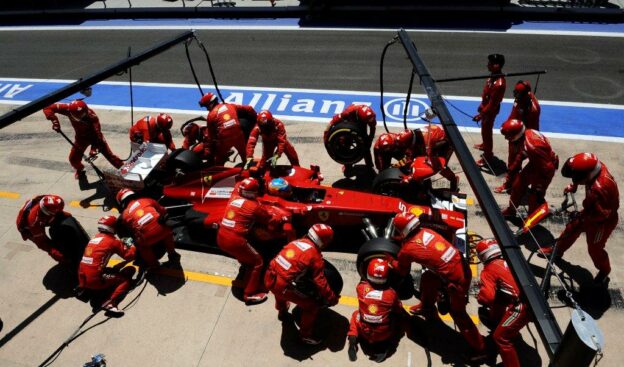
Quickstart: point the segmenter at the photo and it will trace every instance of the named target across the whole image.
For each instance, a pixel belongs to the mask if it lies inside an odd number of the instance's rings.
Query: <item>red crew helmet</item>
[[[418,217],[414,214],[407,212],[409,213],[399,213],[393,218],[392,225],[391,238],[394,240],[400,241],[406,238],[406,237],[420,226],[420,222]]]
[[[320,249],[324,248],[333,240],[334,232],[330,226],[325,224],[317,223],[312,226],[309,230],[307,234],[308,238]]]
[[[217,104],[217,96],[210,92],[205,94],[204,95],[199,101],[199,105],[200,107],[204,107],[210,110]]]
[[[509,119],[503,123],[500,130],[505,139],[514,142],[521,138],[524,134],[525,130],[525,127],[521,120],[515,119]]]
[[[135,193],[133,190],[126,188],[121,188],[123,189],[119,190],[116,196],[116,199],[119,204],[119,205],[123,205],[125,201],[129,199],[130,197],[135,195]]]
[[[260,186],[258,180],[254,178],[246,178],[239,184],[238,191],[239,195],[245,198],[251,199],[255,199],[258,195]]]
[[[528,95],[529,92],[531,92],[531,87],[529,82],[527,81],[521,80],[516,83],[516,84],[513,91],[514,98],[522,98]]]
[[[82,100],[73,100],[69,105],[69,112],[72,117],[79,120],[86,116],[88,109],[87,104]]]
[[[398,145],[402,146],[403,147],[408,147],[412,145],[414,141],[414,133],[413,131],[408,129],[403,131],[399,133],[396,140]]]
[[[173,121],[170,115],[164,113],[160,113],[156,118],[156,123],[158,127],[158,129],[163,130],[170,130],[173,124]]]
[[[567,159],[562,168],[561,172],[564,177],[571,178],[574,183],[585,183],[595,178],[599,173],[602,167],[602,165],[595,154],[591,153],[579,153]]]
[[[379,136],[376,146],[382,151],[386,151],[384,152],[390,151],[395,148],[396,141],[395,137],[391,134],[389,133],[385,133]]]
[[[273,116],[271,112],[267,110],[262,110],[257,116],[257,123],[260,130],[271,130],[274,126],[274,120]]]
[[[491,260],[502,256],[501,250],[496,240],[494,239],[484,239],[479,242],[476,247],[477,254],[481,262],[485,263]]]
[[[45,195],[40,199],[39,204],[41,210],[44,214],[49,216],[53,216],[61,212],[64,208],[64,203],[63,199],[59,196],[55,195]]]
[[[359,121],[369,124],[370,123],[376,122],[376,116],[374,111],[368,106],[361,106],[357,111],[357,117]]]
[[[109,215],[110,216],[105,216],[100,218],[98,221],[98,228],[99,232],[114,234],[116,233],[115,228],[117,222],[117,218],[115,216]]]
[[[386,283],[388,278],[389,270],[389,265],[387,260],[380,258],[375,258],[369,262],[367,269],[367,277],[368,281],[374,284],[381,285]]]
[[[182,126],[181,131],[183,136],[189,138],[196,139],[199,137],[200,127],[196,123],[192,122],[188,123],[186,123]]]

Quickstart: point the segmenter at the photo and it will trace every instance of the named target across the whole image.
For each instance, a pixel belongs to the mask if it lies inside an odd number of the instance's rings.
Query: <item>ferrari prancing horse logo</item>
[[[324,222],[327,221],[330,215],[328,211],[320,211],[318,214],[319,219]]]

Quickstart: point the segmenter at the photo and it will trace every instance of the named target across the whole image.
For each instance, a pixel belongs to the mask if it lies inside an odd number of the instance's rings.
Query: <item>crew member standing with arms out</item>
[[[509,186],[511,191],[509,205],[502,213],[505,216],[512,217],[516,215],[516,209],[527,191],[528,195],[529,214],[535,211],[545,200],[545,194],[559,164],[558,156],[553,151],[548,139],[537,130],[526,129],[521,121],[513,119],[505,122],[501,128],[501,132],[510,143],[510,150],[518,151],[509,166],[507,176],[504,184],[494,190],[498,193],[505,192]],[[528,164],[522,168],[522,162],[528,158]]]
[[[240,119],[244,118],[255,123],[257,117],[257,113],[251,106],[226,103],[219,103],[216,96],[212,93],[207,93],[199,100],[199,105],[206,108],[209,112],[207,118],[207,127],[204,141],[205,157],[213,157],[215,165],[222,166],[226,162],[230,149],[234,146],[244,163],[246,160],[246,141],[244,133],[241,126]]]
[[[564,193],[571,192],[576,192],[578,185],[585,185],[586,196],[582,203],[583,209],[567,224],[556,245],[557,252],[556,256],[561,257],[575,242],[583,231],[585,231],[589,254],[595,266],[599,271],[593,280],[599,285],[608,285],[611,268],[609,256],[605,249],[606,243],[611,234],[618,224],[619,192],[617,184],[604,163],[599,160],[594,153],[579,153],[568,159],[562,169],[562,175],[572,179],[572,183],[565,188]],[[554,249],[550,247],[541,249],[546,255],[550,255]]]
[[[420,228],[420,220],[413,213],[400,213],[395,216],[392,223],[392,239],[401,242],[401,249],[397,256],[397,260],[393,260],[391,264],[401,275],[406,275],[410,272],[411,262],[416,262],[428,270],[422,273],[420,285],[421,303],[410,308],[410,314],[423,314],[427,319],[438,318],[437,309],[435,305],[440,290],[444,287],[448,294],[450,305],[449,312],[458,328],[460,333],[472,348],[471,360],[475,361],[483,358],[485,354],[485,341],[465,309],[468,301],[468,292],[472,276],[469,267],[458,250],[438,233],[428,228]]]
[[[41,195],[27,201],[19,211],[16,221],[17,228],[22,236],[23,240],[30,240],[35,243],[38,248],[46,252],[55,260],[60,263],[67,263],[70,261],[59,249],[57,244],[53,242],[46,233],[46,227],[49,227],[56,220],[62,218],[71,216],[71,214],[64,211],[64,201],[60,196],[54,195]]]
[[[260,112],[257,116],[256,126],[251,131],[249,139],[247,143],[246,152],[247,158],[245,168],[248,169],[253,159],[253,154],[259,137],[262,136],[262,155],[257,168],[263,168],[269,157],[274,165],[284,152],[292,166],[299,166],[299,161],[297,153],[292,145],[288,140],[283,122],[278,119],[274,118],[270,111],[266,110]]]
[[[270,263],[265,275],[265,286],[275,295],[275,306],[278,311],[278,319],[283,321],[288,313],[290,302],[295,303],[301,310],[300,335],[304,343],[314,345],[321,343],[321,339],[313,335],[315,321],[319,311],[324,305],[332,306],[338,303],[339,297],[331,289],[324,274],[324,261],[321,252],[333,239],[333,230],[330,226],[323,224],[314,224],[309,230],[305,237],[291,242],[284,247],[280,252]],[[309,295],[303,294],[292,285],[303,277],[311,277],[320,298],[316,299]]]
[[[166,209],[161,206],[158,202],[150,198],[140,198],[130,189],[124,188],[118,192],[116,198],[122,212],[119,221],[126,229],[130,231],[135,242],[138,254],[145,263],[147,269],[155,269],[160,265],[153,247],[162,242],[167,252],[170,263],[179,263],[181,255],[175,249],[174,239],[172,230],[164,224],[166,217]]]
[[[329,132],[332,126],[342,121],[351,121],[361,126],[365,132],[368,131],[366,145],[366,152],[364,156],[365,164],[368,169],[374,171],[373,161],[370,150],[375,134],[377,121],[375,113],[370,106],[352,104],[339,114],[335,115],[334,116],[325,130],[323,139],[326,144],[329,138]],[[353,165],[346,165],[343,167],[345,176],[349,177],[353,176]]]
[[[126,261],[134,260],[136,250],[134,246],[127,246],[121,241],[115,237],[117,218],[113,216],[106,216],[98,219],[98,234],[92,239],[88,243],[81,261],[78,272],[79,286],[84,289],[97,290],[113,289],[112,293],[108,299],[102,304],[102,308],[112,315],[122,316],[125,311],[118,309],[119,303],[123,300],[130,288],[132,277],[135,271],[131,266],[123,268],[116,266],[111,268],[107,267],[108,262],[113,254],[117,254]],[[119,264],[123,267],[127,263],[123,262]]]
[[[217,244],[221,250],[237,259],[241,265],[245,266],[246,272],[244,276],[244,302],[249,305],[261,303],[268,299],[262,283],[263,258],[251,245],[248,240],[250,230],[255,222],[268,223],[271,219],[271,215],[263,205],[258,202],[257,198],[261,184],[254,178],[246,178],[237,184],[225,208],[224,215],[217,232]]]
[[[148,142],[162,144],[166,145],[168,149],[172,151],[176,149],[171,133],[173,122],[172,118],[167,114],[161,113],[157,115],[147,115],[136,122],[129,130],[130,140],[135,143],[140,144],[144,142]]]
[[[493,339],[498,348],[504,367],[521,367],[513,342],[520,333],[520,331],[529,321],[527,306],[521,301],[520,291],[506,262],[502,257],[500,248],[495,240],[487,239],[479,242],[476,247],[477,254],[483,266],[480,276],[480,289],[477,297],[478,303],[486,307],[491,324],[496,326],[493,332]]]
[[[510,115],[507,119],[517,119],[523,122],[523,123],[527,129],[540,130],[539,120],[541,111],[541,108],[537,99],[533,93],[529,82],[521,80],[516,83],[513,91],[514,97],[514,103]]]
[[[382,362],[386,357],[390,341],[403,334],[400,318],[407,315],[395,290],[387,284],[390,268],[387,260],[378,258],[371,260],[368,265],[366,279],[361,280],[356,289],[358,299],[359,309],[353,312],[350,322],[350,327],[347,335],[349,346],[348,351],[349,359],[354,362],[357,358],[358,340],[363,340],[370,344],[385,344],[385,351],[375,356],[378,363]]]
[[[84,166],[81,161],[84,153],[87,147],[92,146],[89,154],[92,158],[100,151],[104,156],[115,168],[119,168],[123,165],[123,161],[112,152],[105,139],[102,134],[99,119],[93,110],[91,110],[83,100],[75,100],[70,103],[55,103],[43,109],[43,112],[47,119],[51,121],[53,130],[60,132],[61,128],[57,113],[68,117],[75,132],[75,139],[69,157],[69,162],[75,170],[75,178],[77,179],[84,174]]]
[[[506,85],[505,77],[502,74],[502,69],[505,63],[505,59],[503,55],[499,54],[489,54],[487,67],[491,74],[490,78],[488,78],[483,89],[481,103],[478,108],[478,113],[473,117],[473,121],[481,122],[481,129],[482,143],[473,147],[483,151],[482,158],[477,161],[477,166],[484,166],[494,157],[493,152],[493,141],[492,132],[495,120],[505,93]]]

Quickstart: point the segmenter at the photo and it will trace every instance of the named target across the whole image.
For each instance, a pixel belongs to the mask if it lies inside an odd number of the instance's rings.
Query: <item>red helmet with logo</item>
[[[131,197],[135,195],[135,193],[133,190],[126,188],[121,188],[123,189],[119,190],[116,196],[116,199],[119,204],[123,206],[124,202],[128,200]]]
[[[514,98],[523,98],[527,96],[530,91],[531,93],[531,87],[529,82],[527,81],[521,80],[516,83],[516,84],[513,91]]]
[[[209,92],[209,93],[204,94],[200,100],[199,101],[199,105],[200,107],[204,107],[210,110],[218,103],[217,98],[214,94]]]
[[[408,213],[400,213],[396,215],[393,219],[392,223],[391,238],[398,241],[404,240],[407,237],[415,230],[420,226],[420,222],[418,217],[412,213],[406,212]]]
[[[567,159],[562,168],[561,172],[564,177],[571,178],[574,183],[585,183],[598,175],[602,167],[601,163],[596,155],[592,153],[579,153]]]
[[[476,249],[477,255],[482,263],[486,263],[490,260],[501,257],[502,255],[500,247],[495,239],[484,239],[477,244]]]
[[[515,119],[509,119],[503,123],[500,130],[502,135],[508,140],[512,142],[516,141],[522,137],[525,131],[525,127],[521,120]]]
[[[320,249],[324,248],[333,240],[334,232],[332,228],[328,225],[320,223],[318,223],[311,226],[307,234],[308,238]]]
[[[49,216],[53,216],[61,212],[64,208],[64,203],[63,199],[59,196],[55,195],[45,195],[40,199],[39,204],[41,210],[44,214]]]
[[[88,108],[86,103],[82,100],[73,100],[69,105],[69,112],[72,117],[79,120],[85,117],[88,111]]]
[[[113,234],[116,233],[115,228],[117,222],[117,218],[115,216],[109,215],[110,216],[105,216],[100,218],[98,221],[98,231],[101,232]]]
[[[411,130],[407,129],[399,133],[396,140],[398,145],[406,148],[412,145],[414,141],[414,136],[415,138],[414,132]]]
[[[272,130],[274,127],[274,120],[273,116],[271,112],[267,110],[262,110],[257,116],[257,123],[260,130],[265,131]]]
[[[251,199],[255,199],[258,195],[260,186],[258,180],[254,178],[247,178],[240,182],[238,187],[238,191],[239,195],[245,198]]]
[[[389,133],[385,133],[381,135],[380,135],[375,146],[382,151],[386,152],[390,151],[394,149],[396,144],[396,140],[393,134]]]
[[[199,125],[193,122],[186,122],[181,128],[181,132],[184,137],[192,138],[193,139],[198,139],[200,130]]]
[[[159,130],[170,130],[173,124],[173,121],[170,115],[162,113],[160,113],[156,118],[156,123]]]
[[[375,122],[376,124],[376,116],[374,111],[368,106],[362,105],[357,111],[357,115],[358,121],[363,122],[369,124]]]
[[[389,273],[389,265],[387,260],[380,258],[375,258],[369,262],[367,269],[367,278],[369,282],[380,285],[385,284],[387,280]]]

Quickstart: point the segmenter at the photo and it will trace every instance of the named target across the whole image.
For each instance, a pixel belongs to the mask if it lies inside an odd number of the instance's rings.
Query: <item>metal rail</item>
[[[0,117],[0,129],[4,128],[34,113],[39,111],[47,106],[82,90],[120,72],[132,66],[137,65],[150,58],[157,55],[173,46],[194,36],[194,31],[186,31],[171,39],[163,42],[136,55],[111,65],[102,70],[91,75],[80,79],[75,82],[37,99],[25,105],[16,108]]]
[[[551,359],[562,341],[562,333],[551,310],[546,302],[513,234],[506,223],[494,198],[446,106],[434,80],[420,57],[414,44],[405,30],[401,29],[398,33],[399,38],[413,66],[413,71],[420,79],[420,83],[424,88],[439,119],[452,145],[465,174],[478,200],[492,230],[501,247],[503,255],[510,267],[514,277],[520,287],[532,313],[540,335],[548,353]]]

